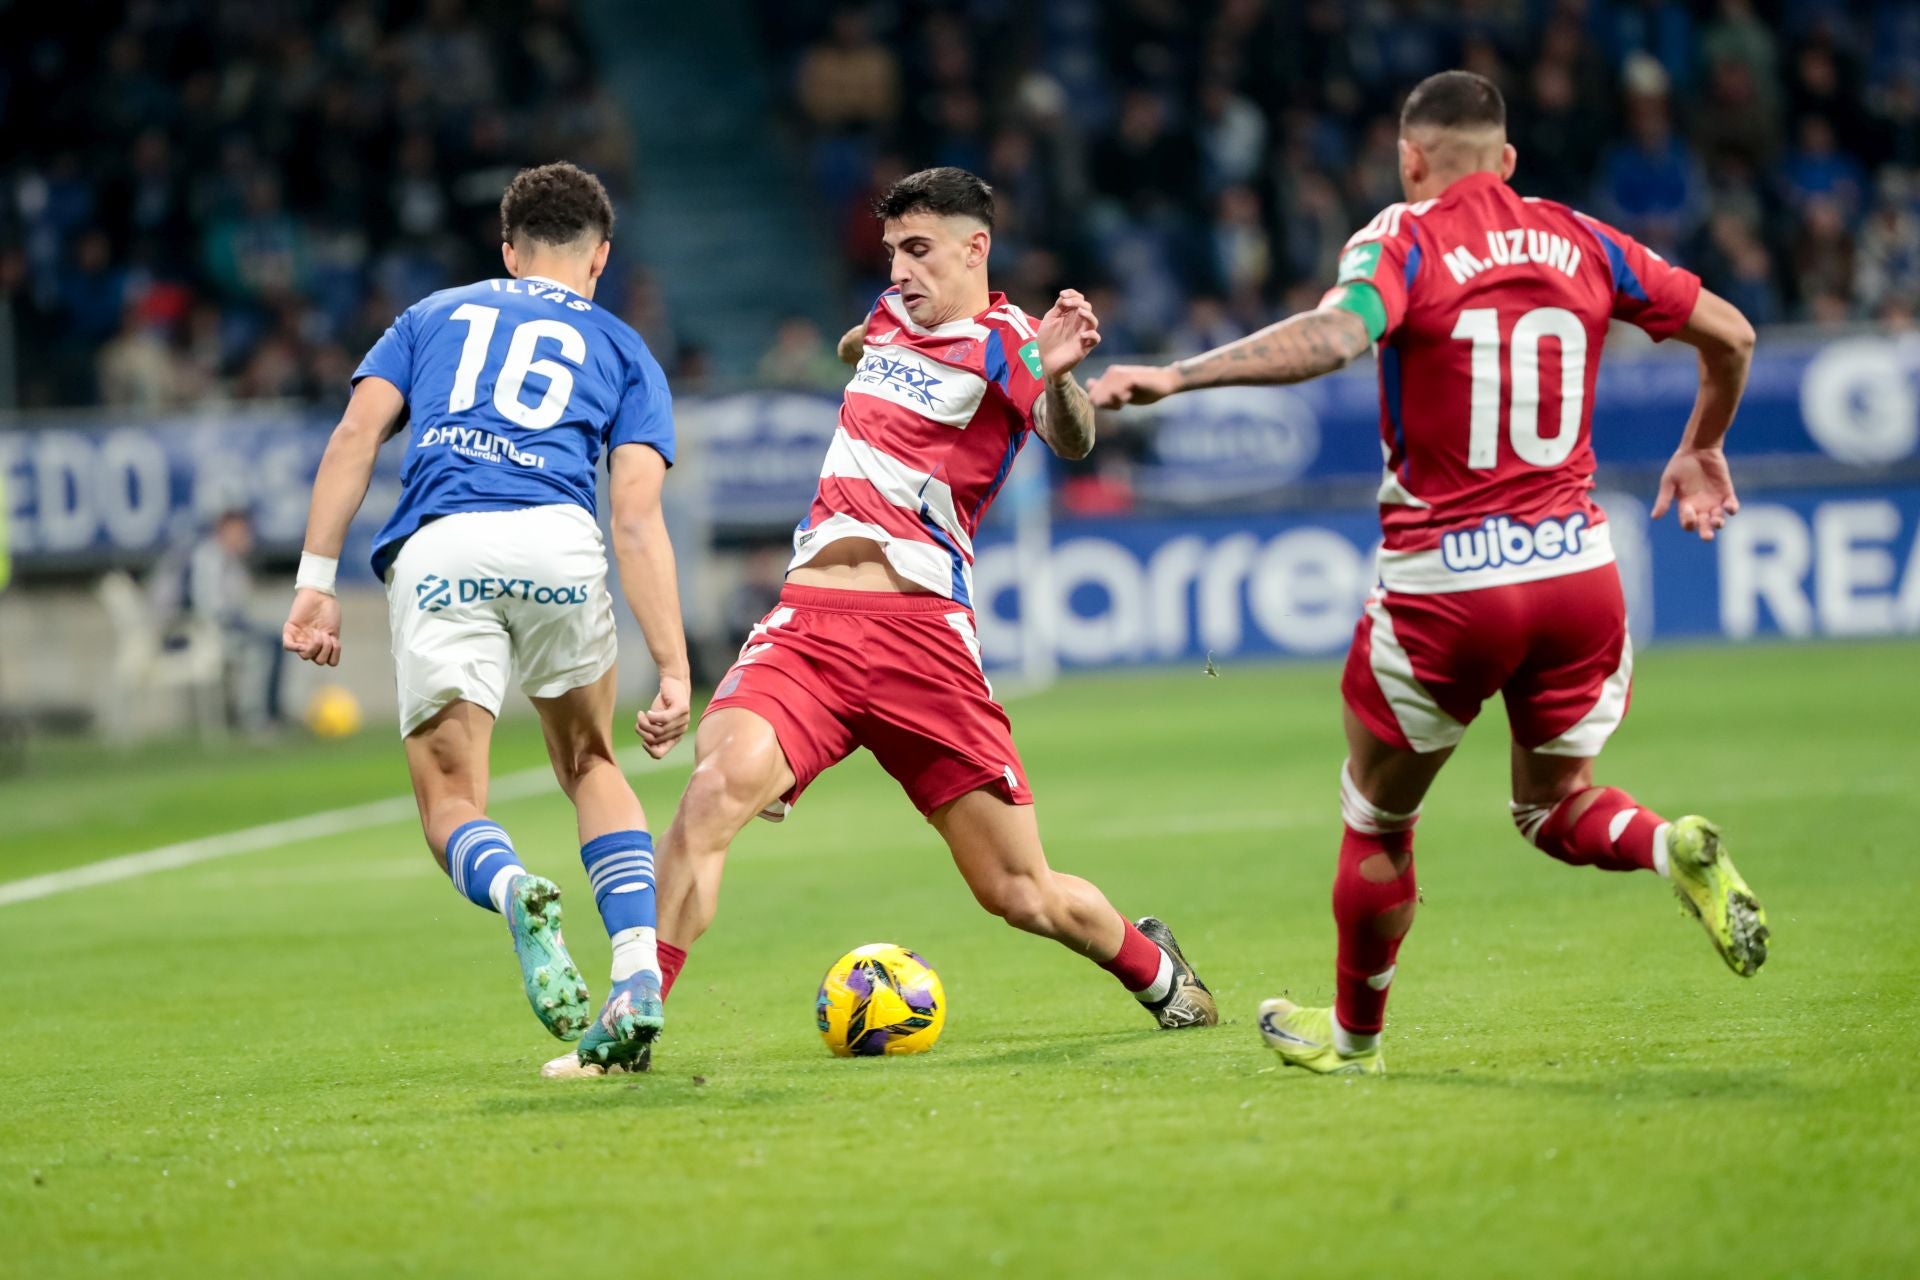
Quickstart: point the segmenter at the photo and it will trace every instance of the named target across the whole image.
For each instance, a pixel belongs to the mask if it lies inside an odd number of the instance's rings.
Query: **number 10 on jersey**
[[[1535,467],[1552,467],[1566,460],[1577,444],[1584,405],[1587,335],[1583,322],[1573,313],[1560,307],[1542,307],[1523,313],[1513,326],[1506,353],[1511,377],[1507,431],[1514,454]],[[1502,357],[1499,314],[1495,308],[1463,309],[1450,336],[1471,342],[1470,370],[1471,384],[1468,466],[1488,471],[1498,465],[1499,422],[1502,385]],[[1558,340],[1561,359],[1559,422],[1557,434],[1546,438],[1540,431],[1540,343],[1545,337]]]

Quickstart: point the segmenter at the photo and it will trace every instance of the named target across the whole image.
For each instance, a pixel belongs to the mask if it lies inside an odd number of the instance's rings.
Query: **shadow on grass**
[[[1565,1068],[1533,1064],[1504,1071],[1492,1065],[1427,1072],[1396,1072],[1385,1082],[1589,1099],[1609,1099],[1625,1102],[1676,1102],[1700,1100],[1777,1102],[1788,1099],[1811,1100],[1818,1092],[1786,1078],[1787,1065],[1758,1064],[1738,1067],[1633,1065],[1612,1074],[1591,1074],[1592,1067]]]
[[[1124,1048],[1133,1052],[1127,1063],[1146,1063],[1137,1052],[1161,1033],[1145,1030],[1036,1034],[1000,1041],[1004,1048],[972,1044],[965,1049],[893,1058],[797,1061],[789,1055],[702,1061],[696,1057],[683,1058],[641,1075],[551,1081],[528,1078],[538,1088],[493,1094],[475,1101],[475,1109],[482,1114],[566,1113],[628,1104],[650,1108],[697,1108],[724,1111],[815,1104],[843,1091],[852,1094],[896,1087],[936,1090],[948,1085],[976,1086],[986,1080],[1005,1080],[1011,1068],[1075,1068],[1088,1064],[1121,1065],[1106,1050]]]

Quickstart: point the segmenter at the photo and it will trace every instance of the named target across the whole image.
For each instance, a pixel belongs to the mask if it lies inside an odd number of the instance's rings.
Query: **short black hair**
[[[1420,82],[1407,97],[1401,113],[1402,129],[1421,126],[1445,129],[1505,129],[1506,109],[1502,93],[1492,81],[1476,73],[1460,70],[1436,73]]]
[[[571,244],[589,231],[596,232],[602,240],[610,240],[614,222],[613,205],[603,184],[595,175],[564,161],[521,170],[505,189],[500,206],[502,241],[513,243],[523,236],[546,245]]]
[[[923,170],[898,180],[874,205],[874,214],[883,221],[894,220],[914,212],[926,212],[942,216],[963,216],[975,219],[991,230],[994,224],[994,197],[992,187],[974,174],[961,168],[948,166]]]

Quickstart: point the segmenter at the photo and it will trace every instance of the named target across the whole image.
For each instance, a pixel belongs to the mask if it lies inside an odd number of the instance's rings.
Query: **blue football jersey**
[[[375,375],[395,385],[404,396],[409,413],[400,502],[375,539],[372,568],[383,579],[402,543],[421,526],[444,515],[567,503],[596,510],[596,475],[601,453],[629,443],[649,444],[671,465],[675,446],[670,395],[663,372],[637,333],[626,323],[561,284],[531,277],[490,280],[432,294],[400,315],[358,366],[353,381]]]

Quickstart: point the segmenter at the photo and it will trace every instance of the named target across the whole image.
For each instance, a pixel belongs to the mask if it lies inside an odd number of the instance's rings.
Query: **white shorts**
[[[466,700],[499,714],[511,671],[517,669],[521,691],[533,698],[553,697],[596,681],[614,665],[617,647],[603,538],[592,516],[581,507],[565,503],[509,511],[454,514],[429,522],[405,541],[386,578],[402,737],[408,735],[454,700]]]

